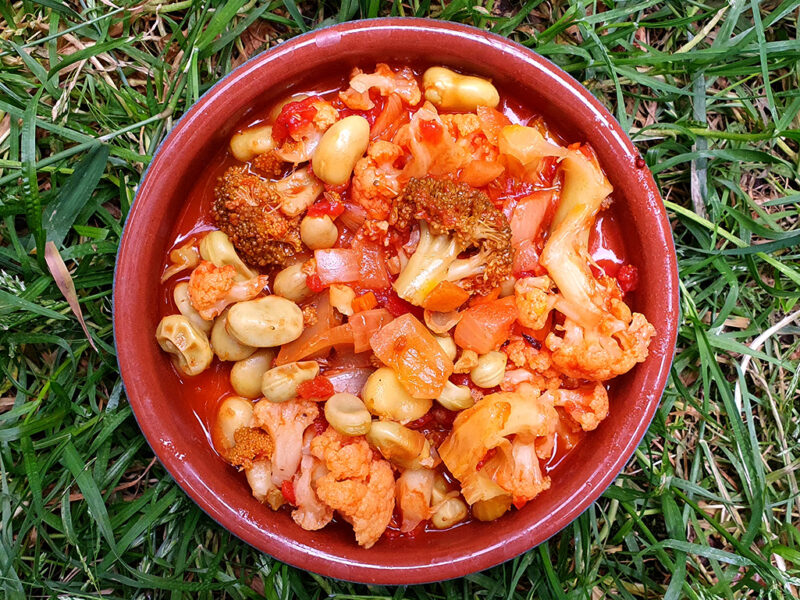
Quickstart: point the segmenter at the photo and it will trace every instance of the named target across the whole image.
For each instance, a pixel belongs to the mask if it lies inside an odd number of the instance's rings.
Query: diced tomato
[[[371,337],[370,344],[377,357],[385,364],[393,369],[404,388],[415,398],[437,398],[453,370],[453,363],[428,329],[417,319],[408,313],[398,317],[383,327]]]
[[[512,502],[516,509],[520,510],[526,505],[528,501],[526,499],[522,498],[514,498]]]
[[[449,410],[436,404],[429,412],[436,423],[444,427],[451,428],[455,419],[459,412]]]
[[[323,291],[327,286],[322,284],[319,277],[316,273],[306,276],[306,285],[311,291],[315,293],[319,293]]]
[[[638,273],[638,269],[634,266],[630,264],[624,264],[619,270],[616,277],[621,289],[625,294],[635,290],[637,287],[639,278]]]
[[[484,354],[499,347],[504,341],[508,339],[511,327],[517,316],[517,312],[514,295],[502,299],[472,307],[463,312],[463,316],[456,327],[454,337],[457,345],[465,349],[470,349],[480,354]]]
[[[320,99],[313,96],[297,102],[291,102],[284,105],[273,125],[272,134],[273,139],[280,144],[293,134],[311,122],[316,115],[317,110],[312,104]]]
[[[434,420],[433,414],[429,410],[426,414],[419,418],[406,424],[405,426],[410,429],[417,430],[422,429],[429,426]]]
[[[320,217],[326,215],[334,219],[341,215],[345,209],[344,203],[331,201],[326,198],[324,198],[314,203],[307,211],[307,215],[311,217]]]
[[[317,417],[311,425],[315,434],[320,435],[326,431],[329,425],[323,411],[319,411],[319,413]]]
[[[387,288],[383,290],[374,290],[379,305],[387,309],[393,316],[397,317],[409,313],[413,314],[418,319],[423,319],[423,309],[412,304],[404,300],[397,295],[393,288]]]
[[[306,399],[326,400],[335,393],[332,383],[327,377],[320,375],[311,380],[303,382],[298,387],[297,392],[301,399]]]
[[[292,505],[296,505],[297,501],[292,481],[290,480],[285,480],[281,485],[281,492],[285,499]]]
[[[420,120],[419,127],[420,133],[423,139],[428,142],[434,144],[438,143],[441,141],[443,134],[443,129],[441,125],[434,120]]]

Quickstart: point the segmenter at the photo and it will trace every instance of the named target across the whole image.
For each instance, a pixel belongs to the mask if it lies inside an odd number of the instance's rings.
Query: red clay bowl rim
[[[144,174],[125,224],[118,255],[114,281],[114,334],[119,366],[124,382],[136,368],[136,355],[126,336],[119,333],[134,330],[128,320],[115,318],[124,293],[117,294],[117,281],[131,269],[136,253],[136,243],[130,232],[143,205],[140,196],[147,186],[149,170],[166,154],[165,150],[181,130],[192,127],[194,117],[207,105],[214,102],[236,82],[279,56],[306,45],[328,46],[344,35],[409,28],[427,34],[460,37],[489,52],[499,51],[512,54],[533,69],[544,71],[567,92],[573,94],[598,121],[610,127],[624,154],[634,162],[640,155],[628,137],[605,107],[570,75],[529,49],[500,36],[465,25],[421,19],[392,17],[348,22],[302,34],[254,57],[234,70],[208,90],[181,118],[159,146]],[[388,565],[353,563],[329,554],[317,554],[285,537],[262,532],[231,518],[230,508],[207,493],[202,482],[179,476],[186,473],[184,463],[161,445],[152,442],[158,439],[160,427],[156,421],[137,414],[138,397],[148,390],[126,385],[126,392],[140,428],[157,457],[182,489],[212,518],[242,540],[286,563],[327,576],[366,583],[389,584],[417,584],[459,577],[495,566],[534,547],[530,540],[533,527],[522,528],[509,539],[498,540],[477,552],[455,553],[450,560],[398,568]],[[565,508],[563,501],[555,510],[557,517],[546,525],[542,543],[563,529],[589,507],[618,476],[643,438],[660,403],[674,354],[678,321],[678,277],[676,256],[668,219],[652,175],[645,169],[644,185],[647,193],[659,201],[652,204],[654,229],[668,251],[664,303],[668,314],[672,316],[658,334],[666,337],[665,352],[654,369],[658,369],[654,391],[637,424],[623,445],[605,459],[603,472],[596,472],[587,484],[592,490]]]

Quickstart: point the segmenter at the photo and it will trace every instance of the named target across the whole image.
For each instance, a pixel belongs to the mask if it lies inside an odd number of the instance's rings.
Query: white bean
[[[459,386],[448,380],[436,401],[445,408],[452,411],[459,411],[467,409],[474,405],[474,400],[468,387],[466,386]]]
[[[309,298],[313,293],[307,285],[307,275],[302,271],[303,263],[301,262],[289,266],[280,271],[275,277],[273,286],[273,290],[275,294],[297,303]]]
[[[258,275],[247,267],[238,255],[228,236],[223,231],[211,231],[204,236],[199,245],[200,254],[203,259],[212,262],[215,266],[220,267],[231,265],[237,270],[237,280],[242,281],[256,277]]]
[[[184,315],[168,315],[161,320],[156,331],[156,338],[161,348],[172,355],[173,364],[185,374],[191,376],[197,375],[209,367],[213,359],[213,354],[208,340],[205,333],[195,328]]]
[[[250,427],[252,422],[253,406],[250,401],[236,396],[229,396],[223,400],[218,409],[216,420],[213,427],[212,437],[220,447],[218,449],[223,452],[229,450],[235,446],[235,431],[243,427]]]
[[[381,367],[369,376],[362,392],[362,397],[368,410],[374,415],[402,423],[406,423],[418,419],[427,413],[433,403],[431,399],[419,399],[412,397],[402,385],[393,370],[388,367]]]
[[[325,403],[324,410],[325,418],[334,430],[345,436],[358,436],[366,434],[370,429],[372,423],[370,414],[365,407],[364,402],[355,395],[344,392],[334,394]]]
[[[302,220],[300,226],[300,233],[302,242],[309,248],[313,250],[320,249],[325,249],[333,247],[338,238],[339,232],[337,227],[329,215],[323,215],[318,217],[305,216]]]
[[[435,528],[440,529],[447,529],[462,521],[467,517],[468,511],[466,503],[459,498],[454,497],[446,500],[436,511],[432,516],[431,521]]]
[[[510,495],[501,495],[487,500],[482,500],[475,502],[472,506],[472,514],[477,520],[486,522],[496,520],[509,510],[512,499]]]
[[[301,383],[314,379],[319,374],[319,364],[315,361],[303,361],[284,364],[267,370],[262,376],[261,389],[263,396],[268,400],[275,403],[286,402],[296,397],[298,388]]]
[[[502,382],[505,372],[507,361],[507,355],[499,351],[491,351],[478,357],[477,364],[470,372],[470,378],[475,385],[484,388],[489,388],[497,386]]]
[[[211,331],[213,325],[213,321],[203,319],[191,303],[189,292],[189,285],[187,281],[177,283],[173,291],[173,299],[180,313],[187,318],[194,327],[208,336]]]
[[[230,380],[235,392],[244,397],[253,399],[258,398],[262,395],[261,390],[263,374],[271,367],[275,354],[274,350],[270,349],[261,349],[245,359],[237,361],[233,366],[230,373]]]
[[[464,111],[474,111],[479,105],[493,108],[499,104],[499,92],[488,80],[472,76],[463,75],[443,67],[430,67],[423,75],[423,85],[425,92],[425,98],[440,109]]]
[[[303,315],[301,310],[294,302],[276,295],[272,295],[235,304],[229,309],[227,320],[227,331],[244,344],[255,347],[275,347],[292,341],[298,338],[303,330]]]
[[[403,468],[410,469],[433,466],[433,461],[430,456],[430,445],[423,434],[392,421],[373,421],[369,431],[366,435],[367,441],[380,451],[384,458]]]
[[[245,359],[255,352],[256,348],[242,343],[228,332],[227,327],[227,319],[228,311],[221,314],[214,322],[211,333],[210,340],[212,349],[219,359],[223,361],[237,361]]]
[[[450,360],[455,361],[457,353],[457,348],[455,343],[453,339],[449,334],[439,335],[434,334],[434,337],[439,344],[445,352]]]
[[[235,133],[230,140],[230,148],[231,152],[236,159],[243,162],[250,160],[255,156],[269,151],[274,148],[274,141],[272,137],[272,125],[263,125],[250,128],[240,132]]]
[[[313,155],[312,162],[314,173],[323,181],[331,185],[343,185],[349,180],[356,162],[363,156],[369,142],[370,124],[363,116],[352,115],[334,123],[323,135]]]

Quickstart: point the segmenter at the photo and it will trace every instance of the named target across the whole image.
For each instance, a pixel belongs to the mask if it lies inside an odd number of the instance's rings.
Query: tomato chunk
[[[398,317],[384,326],[370,338],[370,344],[374,352],[383,363],[393,369],[402,385],[415,398],[435,398],[439,396],[448,378],[453,373],[453,363],[427,328],[412,315],[407,313]]]
[[[307,399],[326,400],[335,393],[332,383],[327,377],[320,375],[311,380],[303,382],[298,387],[297,392],[301,399]]]

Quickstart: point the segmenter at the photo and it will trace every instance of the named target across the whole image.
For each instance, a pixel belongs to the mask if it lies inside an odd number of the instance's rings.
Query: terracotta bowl
[[[247,62],[215,85],[184,116],[161,145],[143,179],[125,227],[118,258],[114,300],[114,325],[119,364],[128,396],[142,430],[159,459],[185,492],[221,525],[251,545],[283,561],[320,574],[353,581],[387,584],[414,584],[457,577],[493,566],[536,546],[566,526],[596,500],[624,467],[642,438],[659,404],[674,350],[678,312],[676,259],[669,224],[656,186],[634,146],[608,111],[583,87],[557,67],[527,49],[498,36],[461,25],[417,19],[383,19],[348,23],[299,36]],[[251,496],[244,477],[218,459],[186,401],[168,360],[153,338],[159,318],[159,276],[187,191],[246,112],[288,94],[294,87],[356,64],[367,65],[391,59],[448,65],[492,78],[499,88],[531,106],[568,141],[589,141],[615,189],[618,214],[628,252],[639,269],[640,281],[633,308],[645,314],[658,330],[647,361],[613,383],[610,416],[570,454],[553,476],[552,487],[525,507],[489,524],[476,522],[416,539],[383,540],[367,551],[356,546],[351,530],[337,526],[310,533],[295,525],[287,513],[268,510]]]

